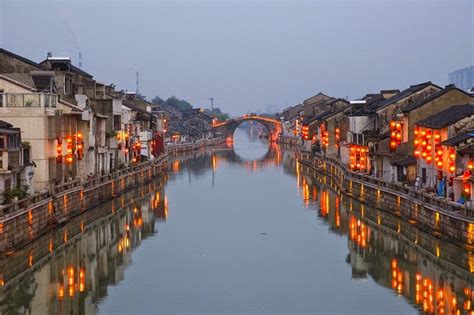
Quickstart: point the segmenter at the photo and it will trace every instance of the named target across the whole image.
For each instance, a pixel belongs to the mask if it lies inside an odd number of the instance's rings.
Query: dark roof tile
[[[418,101],[409,104],[402,109],[403,112],[407,113],[422,106],[423,105],[443,95],[448,92],[455,90],[467,95],[470,96],[468,93],[454,86],[450,86],[443,89],[441,90],[431,94],[428,96]]]
[[[455,136],[448,139],[440,143],[443,145],[450,146],[455,146],[470,139],[474,138],[474,130],[471,130]]]
[[[386,107],[407,97],[412,94],[424,89],[425,88],[431,85],[433,85],[431,81],[427,81],[429,82],[420,83],[420,84],[413,85],[397,94],[377,104],[376,108],[371,109],[371,112],[374,112]]]
[[[438,113],[418,121],[416,124],[423,127],[435,129],[440,129],[448,126],[460,120],[474,115],[474,104],[466,104],[464,105],[455,105],[449,108]]]

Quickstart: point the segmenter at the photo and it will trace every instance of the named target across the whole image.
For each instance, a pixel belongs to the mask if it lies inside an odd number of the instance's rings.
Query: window
[[[5,90],[0,90],[0,107],[3,107],[3,101],[4,93],[3,95],[4,91]]]
[[[12,134],[8,136],[8,148],[10,149],[14,149],[19,147],[20,145],[19,135],[15,134]]]
[[[10,191],[11,189],[11,180],[12,179],[8,178],[4,180],[6,181],[4,183],[5,189],[5,191]]]
[[[30,147],[24,147],[23,150],[23,165],[26,165],[30,163]]]
[[[6,147],[6,141],[5,137],[0,137],[0,149],[5,149]]]
[[[422,168],[422,183],[426,184],[426,176],[427,178],[426,168]]]
[[[121,130],[121,115],[114,115],[113,118],[114,130]]]
[[[65,95],[69,95],[72,94],[72,82],[71,78],[67,78],[67,77],[65,78],[64,93]]]

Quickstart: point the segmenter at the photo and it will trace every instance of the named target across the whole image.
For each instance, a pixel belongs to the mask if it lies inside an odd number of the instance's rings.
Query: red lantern
[[[76,152],[78,159],[78,160],[82,160],[83,156],[83,146],[82,133],[79,132],[77,135],[76,144]]]
[[[57,153],[56,162],[59,164],[63,163],[62,162],[62,141],[61,137],[58,137],[57,139],[57,143],[56,147]]]

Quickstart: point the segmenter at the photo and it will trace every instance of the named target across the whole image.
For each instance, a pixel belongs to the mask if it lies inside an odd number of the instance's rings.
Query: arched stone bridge
[[[255,121],[261,124],[267,129],[269,137],[269,142],[276,142],[282,130],[281,126],[281,122],[275,119],[270,118],[262,116],[254,115],[246,115],[239,117],[230,119],[224,122],[214,123],[212,127],[214,132],[219,132],[227,137],[233,138],[234,131],[237,129],[240,124],[246,121]]]

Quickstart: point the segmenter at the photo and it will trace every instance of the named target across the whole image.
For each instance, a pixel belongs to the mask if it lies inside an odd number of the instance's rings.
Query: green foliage
[[[177,110],[181,112],[191,110],[193,107],[188,101],[180,99],[174,96],[169,97],[168,99],[164,100],[159,96],[157,94],[151,101],[152,104],[172,107]],[[215,117],[220,121],[224,121],[229,118],[229,114],[221,112],[220,108],[215,108],[211,111],[210,109],[205,109],[206,113]]]
[[[207,109],[205,109],[205,113],[206,113],[215,117],[220,121],[224,121],[228,119],[229,117],[230,116],[226,113],[224,113],[219,109],[221,108],[214,108],[213,110]]]
[[[16,196],[19,200],[26,198],[28,195],[27,191],[28,187],[17,187],[6,191],[3,193],[4,199],[4,203],[6,204],[10,203]]]
[[[178,99],[177,97],[173,96],[169,97],[168,99],[164,100],[160,97],[157,94],[151,101],[152,104],[166,106],[172,107],[177,110],[181,112],[185,111],[190,110],[192,109],[192,105],[188,102],[185,100]]]
[[[165,101],[164,101],[163,105],[166,105],[174,108],[182,112],[187,110],[191,110],[192,109],[192,105],[188,102],[184,100],[181,100],[175,97],[176,96],[171,96]]]
[[[164,103],[164,100],[160,97],[158,95],[154,97],[151,101],[152,104],[156,105],[160,105]]]

